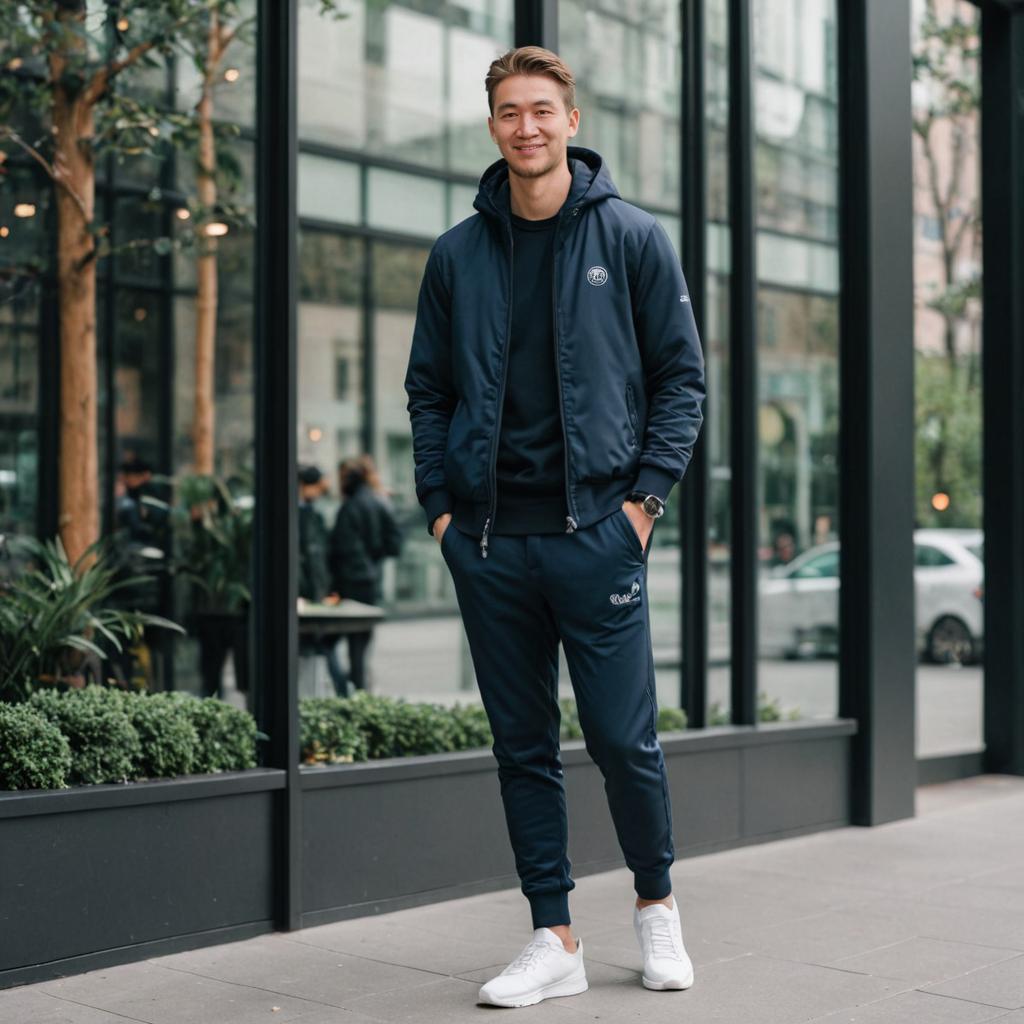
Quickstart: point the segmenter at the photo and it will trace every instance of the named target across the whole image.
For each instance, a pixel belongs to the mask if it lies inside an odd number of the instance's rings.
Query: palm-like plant
[[[175,480],[179,506],[175,511],[175,520],[181,532],[181,556],[173,571],[196,584],[205,596],[205,610],[230,613],[244,611],[250,603],[251,595],[248,583],[250,573],[253,515],[252,505],[236,498],[222,480],[213,475],[195,474]]]
[[[178,624],[160,616],[112,607],[106,603],[118,591],[148,581],[146,576],[121,577],[108,540],[96,541],[72,564],[59,537],[45,541],[22,537],[10,543],[23,551],[31,563],[27,569],[0,586],[0,699],[22,701],[41,683],[73,682],[87,655],[105,659],[111,650],[122,652],[126,641],[138,640],[147,625],[184,632]]]

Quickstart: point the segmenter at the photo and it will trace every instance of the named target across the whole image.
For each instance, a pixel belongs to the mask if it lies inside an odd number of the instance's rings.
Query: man
[[[559,749],[558,642],[564,646],[588,751],[602,772],[617,836],[635,882],[634,924],[643,955],[643,985],[658,990],[688,988],[694,981],[668,873],[675,856],[665,763],[656,735],[657,707],[645,578],[651,533],[674,484],[683,478],[703,419],[704,363],[685,281],[667,234],[652,216],[621,199],[599,154],[567,143],[579,128],[572,73],[553,52],[526,46],[494,60],[488,73],[489,131],[502,156],[483,173],[473,215],[443,234],[432,247],[424,274],[405,385],[412,427],[417,495],[452,575],[494,744],[505,815],[523,892],[530,904],[535,937],[507,968],[480,989],[481,1002],[515,1007],[587,989],[581,944],[571,934],[567,895],[575,886],[566,854],[567,820]]]

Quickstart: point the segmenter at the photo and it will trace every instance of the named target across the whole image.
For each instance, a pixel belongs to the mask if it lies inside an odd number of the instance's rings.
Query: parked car
[[[916,623],[917,654],[931,662],[968,664],[980,660],[983,648],[983,533],[978,530],[935,528],[914,531]],[[793,658],[837,656],[838,648],[839,541],[832,541],[810,548],[786,564],[767,570],[760,583],[760,656]]]

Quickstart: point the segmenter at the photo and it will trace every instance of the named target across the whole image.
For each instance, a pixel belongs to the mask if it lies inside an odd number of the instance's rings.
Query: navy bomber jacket
[[[590,525],[619,508],[630,490],[656,494],[664,500],[686,471],[703,420],[704,360],[683,272],[665,231],[653,216],[621,198],[600,155],[588,148],[569,146],[566,151],[573,180],[556,229],[554,260],[555,363],[565,446],[567,532]],[[442,234],[432,246],[422,279],[405,385],[412,430],[417,498],[426,512],[428,532],[437,516],[450,511],[478,537],[484,557],[496,501],[495,469],[507,364],[512,303],[512,234],[507,162],[500,158],[483,173],[474,206],[477,212]]]

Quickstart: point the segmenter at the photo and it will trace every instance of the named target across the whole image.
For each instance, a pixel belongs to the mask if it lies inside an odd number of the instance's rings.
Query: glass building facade
[[[315,508],[329,530],[339,507],[339,463],[369,454],[404,538],[401,555],[386,562],[382,618],[370,647],[370,689],[380,694],[448,703],[477,699],[450,577],[415,500],[411,438],[403,382],[423,266],[434,238],[472,213],[479,174],[497,155],[487,133],[484,77],[490,61],[528,35],[558,51],[575,71],[581,119],[577,142],[602,153],[624,198],[652,212],[664,225],[701,300],[698,317],[707,365],[708,399],[699,452],[654,541],[649,571],[659,704],[686,709],[691,728],[787,720],[828,722],[840,716],[844,644],[841,593],[848,587],[840,537],[861,524],[844,521],[842,430],[857,434],[856,407],[845,409],[842,346],[858,340],[843,320],[844,133],[842,19],[835,0],[514,4],[504,1],[298,3],[293,125],[268,126],[257,101],[261,49],[253,0],[238,15],[249,29],[234,36],[217,65],[211,110],[220,169],[214,209],[207,208],[194,156],[183,148],[102,156],[96,164],[97,208],[111,251],[99,264],[97,289],[99,489],[103,533],[116,533],[155,575],[148,605],[188,626],[185,638],[155,638],[141,668],[147,687],[219,695],[242,706],[259,707],[251,601],[234,590],[197,586],[168,570],[193,552],[186,481],[196,470],[202,425],[213,430],[212,470],[225,487],[220,514],[232,531],[232,550],[214,568],[249,587],[258,476],[269,457],[259,438],[260,218],[276,182],[257,182],[258,151],[291,139],[295,146],[295,463],[319,467],[327,485]],[[977,46],[980,12],[971,2],[926,3],[913,3],[914,167],[915,348],[918,354],[916,527],[923,531],[915,548],[915,644],[920,654],[919,753],[982,750],[981,332],[978,109],[941,106],[935,21],[958,22]],[[57,532],[59,378],[52,185],[25,155],[6,147],[0,202],[0,533],[52,536]],[[132,94],[170,113],[195,110],[203,82],[187,61],[162,58],[130,78]],[[124,535],[132,460],[152,468],[145,492],[172,512],[148,537]],[[294,665],[298,698],[334,693],[323,648],[300,641]],[[733,266],[740,228],[753,243],[749,273]],[[704,595],[699,632],[687,627],[687,593]],[[740,684],[757,692],[755,716],[733,705]],[[285,538],[262,538],[277,559],[299,559]],[[215,297],[201,255],[213,251]],[[980,73],[975,59],[960,70],[976,87]],[[686,158],[699,133],[699,174]],[[563,663],[563,696],[573,695]]]
[[[118,77],[116,109],[99,108],[94,170],[95,308],[67,320],[57,183],[31,147],[47,148],[48,117],[31,101],[45,71],[10,19],[0,55],[0,599],[26,569],[17,540],[70,535],[67,517],[92,516],[124,575],[146,575],[118,600],[181,623],[183,633],[148,630],[102,670],[124,688],[212,696],[251,712],[261,733],[258,768],[143,787],[0,795],[0,816],[19,841],[19,898],[39,872],[74,894],[60,909],[117,904],[112,931],[78,917],[56,924],[26,901],[12,918],[68,938],[63,961],[36,935],[52,970],[87,953],[116,960],[125,946],[293,928],[511,883],[486,749],[378,759],[378,764],[312,763],[301,747],[302,711],[334,689],[354,656],[326,584],[309,587],[311,522],[327,537],[342,509],[341,469],[362,459],[399,530],[400,552],[387,559],[367,653],[369,693],[447,708],[481,703],[451,578],[416,499],[405,377],[423,268],[436,237],[471,215],[481,173],[499,155],[488,134],[485,76],[492,60],[515,45],[539,44],[560,53],[577,75],[578,143],[601,153],[621,194],[663,224],[685,271],[707,366],[705,421],[684,481],[674,489],[647,561],[658,705],[686,727],[663,729],[679,829],[699,852],[844,824],[873,825],[912,815],[917,784],[987,772],[1024,773],[1024,448],[1023,256],[1024,6],[1006,0],[618,0],[335,0],[239,0],[216,36],[179,37]],[[156,906],[145,872],[173,847],[177,863],[206,861],[229,909],[185,878],[175,925],[130,916]],[[565,756],[591,872],[613,865],[599,782],[579,743]],[[90,39],[114,53],[162,7],[88,4]],[[140,843],[138,891],[116,902],[89,871],[102,851]],[[96,472],[67,457],[81,439],[66,423],[77,405],[96,432]],[[32,830],[66,813],[70,853]],[[45,957],[0,950],[0,971],[35,970]],[[95,505],[66,506],[68,483],[95,486]],[[67,341],[81,324],[95,325],[96,357]],[[559,696],[574,697],[563,656]]]

